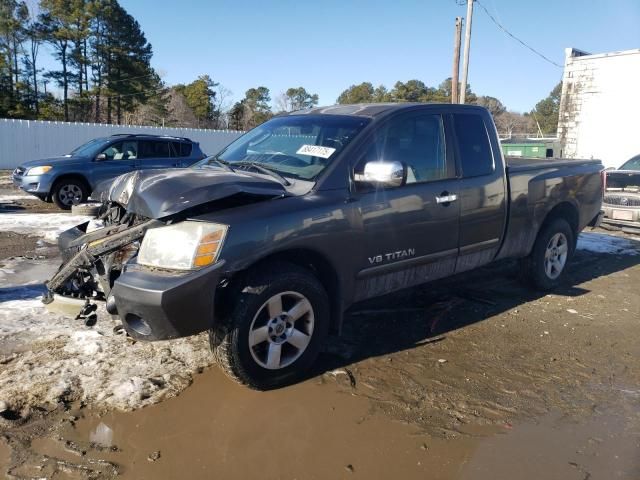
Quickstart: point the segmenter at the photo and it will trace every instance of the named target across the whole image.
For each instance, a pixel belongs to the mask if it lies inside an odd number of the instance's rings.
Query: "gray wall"
[[[199,143],[202,150],[207,154],[215,154],[233,140],[240,136],[243,132],[225,130],[211,130],[184,128],[171,128],[101,124],[55,122],[5,119],[0,119],[0,169],[13,169],[24,161],[64,155],[83,143],[93,138],[107,136],[117,133],[140,133],[158,135],[169,135],[187,137]]]

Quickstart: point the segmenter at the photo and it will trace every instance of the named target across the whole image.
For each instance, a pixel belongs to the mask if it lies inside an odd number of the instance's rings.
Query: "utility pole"
[[[456,17],[455,22],[454,47],[453,66],[451,89],[451,103],[454,104],[458,103],[459,99],[459,67],[460,59],[461,37],[462,17]]]
[[[468,75],[468,68],[470,49],[471,32],[473,9],[473,0],[467,0],[467,12],[465,30],[465,41],[463,57],[463,69],[461,86],[460,99],[459,103],[464,104],[466,97],[466,90]]]

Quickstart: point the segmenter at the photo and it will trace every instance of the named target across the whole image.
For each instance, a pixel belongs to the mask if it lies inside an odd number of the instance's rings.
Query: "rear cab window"
[[[495,170],[495,165],[487,129],[484,121],[481,115],[477,114],[453,114],[453,121],[457,142],[458,154],[462,171],[462,176],[466,178],[482,176],[492,174]]]

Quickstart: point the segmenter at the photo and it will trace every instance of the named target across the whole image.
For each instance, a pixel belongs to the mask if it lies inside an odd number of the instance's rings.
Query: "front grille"
[[[14,174],[17,176],[22,176],[25,172],[25,168],[21,167],[17,167],[14,171]]]
[[[636,195],[620,193],[614,194],[605,194],[603,201],[606,204],[625,207],[640,207],[640,195]]]

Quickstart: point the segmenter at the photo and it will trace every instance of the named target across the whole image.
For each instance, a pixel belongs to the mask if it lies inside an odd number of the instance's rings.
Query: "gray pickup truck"
[[[505,164],[494,123],[487,110],[473,106],[429,104],[371,104],[316,108],[279,116],[250,131],[215,156],[203,160],[191,168],[133,172],[100,189],[102,228],[93,229],[88,222],[63,233],[60,242],[64,263],[50,281],[43,302],[74,301],[82,306],[79,317],[93,317],[97,300],[105,300],[108,313],[118,315],[129,335],[139,340],[166,340],[209,331],[214,357],[230,378],[256,389],[270,389],[294,382],[311,366],[329,332],[340,332],[344,311],[356,302],[479,267],[498,259],[521,258],[523,271],[534,288],[551,289],[559,283],[574,251],[579,231],[601,220],[602,164],[595,160],[514,159]]]

